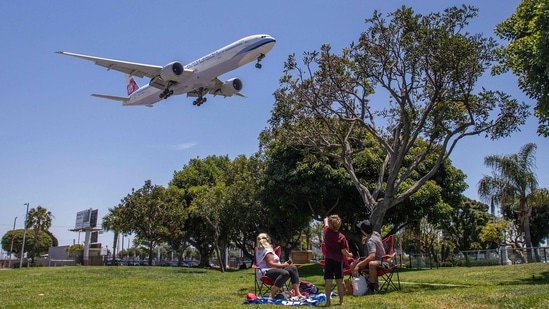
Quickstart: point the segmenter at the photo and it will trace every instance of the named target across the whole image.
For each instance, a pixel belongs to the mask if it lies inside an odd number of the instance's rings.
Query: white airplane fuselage
[[[261,55],[265,55],[272,49],[276,42],[274,38],[268,35],[253,35],[241,39],[235,42],[213,52],[184,66],[184,70],[191,70],[195,72],[191,77],[183,81],[177,83],[170,87],[174,94],[184,94],[201,87],[203,87],[219,76],[258,59]],[[163,90],[149,85],[144,85],[130,95],[129,99],[122,104],[126,106],[132,106],[143,105],[150,106],[155,103],[163,100],[160,96]]]

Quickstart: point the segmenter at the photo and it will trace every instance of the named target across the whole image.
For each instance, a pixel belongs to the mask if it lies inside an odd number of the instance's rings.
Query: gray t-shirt
[[[366,240],[365,244],[364,245],[364,250],[367,256],[374,252],[376,253],[376,257],[375,255],[376,260],[382,260],[383,256],[386,254],[385,251],[382,241],[381,236],[378,232],[374,231]]]

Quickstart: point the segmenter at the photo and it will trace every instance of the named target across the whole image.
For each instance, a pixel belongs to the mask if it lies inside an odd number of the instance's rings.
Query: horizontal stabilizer
[[[110,95],[96,94],[92,94],[92,96],[98,97],[106,99],[114,100],[124,102],[130,101],[128,97],[123,97]]]

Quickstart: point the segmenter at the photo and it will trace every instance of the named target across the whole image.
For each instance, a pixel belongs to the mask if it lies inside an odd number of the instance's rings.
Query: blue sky
[[[319,0],[303,1],[284,0],[272,1],[92,1],[3,1],[0,5],[1,94],[0,129],[0,237],[12,228],[17,216],[16,228],[23,228],[26,202],[31,208],[40,205],[51,211],[55,217],[51,229],[63,246],[79,239],[78,233],[67,231],[74,227],[77,212],[89,208],[98,209],[100,218],[134,188],[140,188],[147,179],[165,187],[175,171],[179,170],[193,158],[215,155],[250,155],[258,150],[258,133],[266,127],[274,101],[272,93],[278,88],[284,62],[292,52],[299,56],[305,51],[319,50],[322,44],[330,43],[334,51],[339,51],[357,39],[366,28],[364,22],[376,9],[386,14],[406,4],[421,13],[440,11],[449,6],[476,3],[480,16],[472,22],[469,31],[493,36],[493,28],[514,11],[520,0],[449,1],[370,1],[358,0],[336,1]],[[122,107],[120,103],[92,97],[91,93],[125,95],[124,75],[115,71],[108,71],[88,61],[55,54],[59,50],[143,63],[163,65],[175,60],[188,63],[245,36],[267,32],[276,38],[277,44],[263,61],[263,69],[257,70],[252,63],[222,76],[222,81],[236,76],[243,80],[246,99],[213,97],[200,107],[192,106],[192,98],[174,96],[152,107]],[[477,200],[476,185],[481,176],[490,172],[482,165],[485,155],[515,153],[527,142],[537,143],[537,173],[541,187],[549,187],[549,163],[543,160],[549,149],[549,140],[538,137],[535,132],[537,121],[532,118],[521,132],[508,139],[492,141],[479,137],[468,138],[459,143],[452,156],[453,164],[467,173],[469,188],[464,194]],[[497,77],[486,76],[479,85],[508,92],[519,100],[529,102],[517,87],[515,76],[508,75]],[[104,233],[98,240],[112,248],[112,234]],[[138,83],[145,84],[148,80],[138,78]]]

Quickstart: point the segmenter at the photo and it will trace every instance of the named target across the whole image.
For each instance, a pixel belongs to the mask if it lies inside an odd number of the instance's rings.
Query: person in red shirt
[[[325,255],[325,264],[324,273],[326,296],[326,306],[330,306],[332,280],[335,279],[336,281],[338,292],[340,305],[343,304],[344,289],[343,280],[343,259],[349,257],[354,257],[349,251],[349,246],[346,238],[343,234],[339,232],[342,222],[338,215],[332,215],[324,219],[324,241],[326,250]]]

